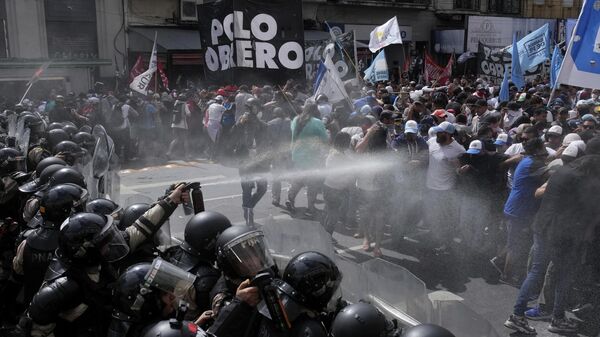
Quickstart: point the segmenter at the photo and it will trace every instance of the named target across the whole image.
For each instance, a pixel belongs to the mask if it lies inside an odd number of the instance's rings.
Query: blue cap
[[[433,127],[433,128],[436,133],[443,132],[451,134],[454,134],[455,130],[455,129],[454,125],[446,121],[441,123],[437,126]]]

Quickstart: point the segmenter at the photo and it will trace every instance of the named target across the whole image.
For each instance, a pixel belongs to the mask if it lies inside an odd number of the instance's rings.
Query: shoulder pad
[[[45,251],[52,252],[56,250],[58,246],[59,231],[54,229],[48,229],[43,227],[37,229],[27,238],[26,243],[30,248],[40,251]]]
[[[44,277],[44,281],[47,282],[52,282],[65,275],[67,268],[60,260],[55,257],[50,262],[46,271],[46,273]]]
[[[61,277],[50,283],[42,286],[38,292],[33,298],[29,308],[29,314],[33,321],[40,325],[47,325],[55,322],[60,312],[74,307],[80,304],[83,298],[83,294],[79,285],[73,280],[67,277]]]

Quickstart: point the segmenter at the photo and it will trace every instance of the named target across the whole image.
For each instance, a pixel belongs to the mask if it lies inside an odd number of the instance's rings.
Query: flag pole
[[[18,104],[22,104],[22,103],[26,97],[32,87],[34,83],[35,82],[31,82],[28,86],[24,94],[20,100]]]

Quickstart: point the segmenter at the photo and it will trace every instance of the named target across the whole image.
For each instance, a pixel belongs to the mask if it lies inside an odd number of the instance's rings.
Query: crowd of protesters
[[[47,114],[50,122],[70,121],[78,126],[104,124],[114,140],[118,155],[124,163],[165,155],[152,160],[192,159],[200,157],[237,164],[240,173],[244,216],[248,225],[254,227],[254,208],[272,183],[272,204],[287,209],[292,215],[318,218],[330,234],[343,226],[354,231],[354,237],[363,239],[363,249],[378,257],[383,255],[381,248],[385,226],[391,227],[394,237],[400,237],[418,226],[429,230],[433,238],[426,252],[441,256],[463,251],[487,258],[500,273],[501,281],[521,288],[513,312],[504,325],[524,333],[536,333],[526,320],[551,319],[550,331],[560,333],[577,331],[577,323],[565,316],[565,310],[585,303],[568,294],[576,286],[581,293],[597,286],[600,279],[597,255],[599,242],[600,154],[600,90],[562,87],[552,94],[550,87],[539,81],[529,82],[525,88],[510,87],[510,101],[499,102],[499,88],[483,78],[455,78],[445,85],[424,85],[410,82],[357,86],[349,82],[345,87],[349,98],[333,103],[324,95],[312,96],[308,88],[290,81],[283,87],[234,85],[125,96],[99,91],[80,96],[51,94],[48,100],[38,105],[28,100],[19,109]],[[301,215],[295,199],[302,188],[306,188],[308,202]],[[316,209],[317,199],[321,193],[326,204],[323,210]],[[526,304],[539,295],[539,304],[530,309]],[[286,196],[283,192],[282,181],[291,184]]]

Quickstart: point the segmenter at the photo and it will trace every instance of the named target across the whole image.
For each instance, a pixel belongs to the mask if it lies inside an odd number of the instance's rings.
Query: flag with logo
[[[155,34],[155,38],[152,52],[149,64],[149,69],[135,77],[129,86],[133,90],[143,95],[147,95],[148,91],[148,87],[151,82],[154,74],[157,70],[157,60],[156,37],[156,32]]]
[[[383,48],[390,45],[395,44],[402,44],[402,40],[400,30],[397,19],[395,16],[384,24],[375,28],[370,34],[369,48],[373,54],[374,53]]]
[[[557,80],[558,76],[563,60],[563,56],[561,51],[557,44],[556,44],[553,52],[550,69],[550,82],[551,88],[553,88],[557,87]]]
[[[516,85],[519,90],[525,86],[525,81],[523,72],[521,67],[516,37],[516,33],[513,37],[513,45],[511,49],[512,53],[511,54],[512,59],[511,66],[512,66],[511,73],[511,78],[512,82]]]
[[[327,56],[324,61],[322,61],[317,72],[316,79],[314,86],[314,97],[316,98],[318,95],[323,94],[327,96],[330,102],[334,104],[344,100],[349,100],[349,97],[345,89],[344,84],[341,79],[338,72],[335,67],[330,56]]]
[[[597,88],[600,81],[600,6],[597,0],[586,0],[583,5],[575,28],[564,58],[557,80],[557,84],[565,84],[589,88]]]
[[[533,68],[549,59],[550,59],[550,36],[549,25],[547,22],[545,25],[527,35],[517,42],[517,48],[519,56],[521,70],[526,71]],[[513,48],[512,46],[507,49],[507,52],[512,53]]]
[[[377,55],[370,65],[365,71],[364,80],[371,83],[375,83],[379,81],[385,81],[389,80],[389,73],[387,63],[387,61],[384,50],[381,50]]]
[[[425,56],[425,62],[424,77],[426,82],[429,82],[435,80],[440,84],[444,84],[448,82],[452,74],[452,69],[454,61],[454,53],[450,58],[446,66],[444,68],[436,63],[426,51]]]

